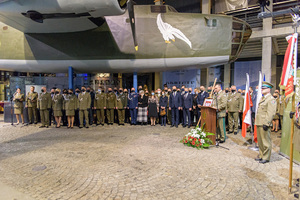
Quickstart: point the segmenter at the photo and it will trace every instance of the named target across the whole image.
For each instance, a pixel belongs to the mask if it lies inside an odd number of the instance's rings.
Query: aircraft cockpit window
[[[210,19],[205,17],[206,23],[207,26],[210,27],[216,27],[217,25],[217,20],[215,19]]]
[[[232,26],[233,30],[243,30],[243,23],[233,22]]]

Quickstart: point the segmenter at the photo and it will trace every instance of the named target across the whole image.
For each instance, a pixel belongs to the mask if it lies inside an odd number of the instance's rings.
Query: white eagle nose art
[[[170,41],[171,39],[174,43],[175,41],[175,37],[183,41],[188,44],[191,49],[192,49],[192,44],[191,42],[180,30],[173,27],[169,24],[162,21],[161,14],[158,14],[157,19],[157,24],[158,28],[160,31],[165,41],[165,43],[171,43]]]

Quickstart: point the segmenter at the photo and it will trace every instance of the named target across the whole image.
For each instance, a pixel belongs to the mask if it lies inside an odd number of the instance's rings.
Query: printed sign
[[[206,98],[204,102],[203,106],[211,107],[212,103],[213,103],[213,99],[208,99]]]

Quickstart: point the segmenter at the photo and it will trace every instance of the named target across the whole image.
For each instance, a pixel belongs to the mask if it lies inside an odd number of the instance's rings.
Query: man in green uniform
[[[40,113],[41,120],[42,126],[40,126],[40,128],[44,128],[44,127],[48,128],[49,124],[49,111],[51,108],[52,101],[50,93],[49,94],[46,90],[46,87],[42,87],[41,92],[38,98],[37,107],[39,109]]]
[[[116,108],[117,102],[115,93],[113,93],[112,88],[108,88],[108,92],[106,102],[107,115],[108,123],[109,125],[113,125],[114,121],[114,109],[118,109]]]
[[[215,87],[215,93],[212,107],[215,107],[217,110],[217,139],[219,139],[220,143],[226,142],[225,141],[225,122],[227,103],[227,98],[226,93],[222,91],[221,86],[222,85],[217,84]]]
[[[33,86],[30,87],[30,92],[28,92],[28,93],[25,100],[26,102],[25,107],[29,108],[28,109],[28,114],[29,124],[32,124],[34,120],[34,124],[37,124],[37,107],[38,93],[34,91],[35,89],[35,87]]]
[[[105,118],[104,110],[106,109],[106,93],[104,93],[104,89],[99,87],[98,91],[96,93],[94,103],[94,109],[96,110],[97,120],[97,125],[98,125],[102,124],[100,125],[104,126]]]
[[[231,88],[231,93],[228,93],[227,100],[228,119],[229,130],[229,134],[233,132],[236,135],[238,131],[238,126],[239,112],[243,111],[242,110],[241,99],[241,94],[237,92],[236,91],[236,86],[232,85]]]
[[[262,94],[263,96],[260,101],[258,105],[256,117],[255,122],[256,127],[257,125],[257,138],[259,149],[259,154],[257,158],[255,160],[260,162],[260,163],[264,164],[270,161],[272,146],[271,136],[270,136],[272,120],[276,113],[276,109],[277,103],[276,101],[270,93],[270,92],[273,87],[272,83],[267,82],[263,82],[262,85]]]
[[[116,106],[118,111],[119,125],[124,125],[125,114],[125,110],[127,106],[127,94],[126,96],[123,92],[123,88],[119,88],[119,95],[117,97],[117,104]]]
[[[85,127],[88,128],[89,128],[89,111],[91,103],[91,97],[90,93],[86,92],[86,87],[82,86],[81,88],[81,92],[78,96],[79,104],[79,118],[80,124],[79,128],[83,128],[83,123],[85,118]]]

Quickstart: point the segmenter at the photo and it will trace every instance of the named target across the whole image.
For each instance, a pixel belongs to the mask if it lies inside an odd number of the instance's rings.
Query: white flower
[[[206,140],[202,139],[199,141],[203,144],[206,142],[204,141]]]
[[[202,136],[205,137],[206,137],[206,133],[202,132]]]

